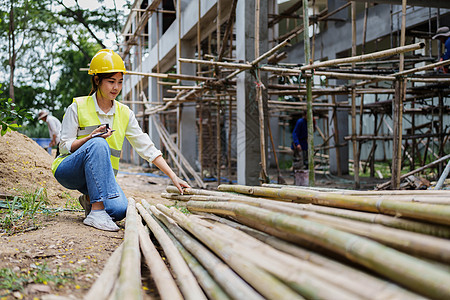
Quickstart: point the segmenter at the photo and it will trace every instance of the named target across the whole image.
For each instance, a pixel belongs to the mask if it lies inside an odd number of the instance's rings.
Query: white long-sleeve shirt
[[[142,131],[135,117],[134,112],[130,110],[129,122],[125,134],[126,137],[132,146],[141,157],[146,160],[151,162],[159,156],[162,155],[161,151],[156,148],[148,135]],[[77,136],[77,132],[79,125],[78,118],[77,105],[76,101],[67,108],[62,124],[60,147],[60,153],[62,154],[71,153],[70,149]],[[96,111],[101,124],[109,124],[111,129],[113,124],[116,107],[115,101],[110,110],[106,113],[101,110],[98,105],[95,92],[92,96],[94,100]]]
[[[46,120],[48,127],[50,138],[53,139],[53,136],[56,135],[55,144],[55,145],[59,143],[60,141],[61,122],[55,117],[50,115],[47,115]]]

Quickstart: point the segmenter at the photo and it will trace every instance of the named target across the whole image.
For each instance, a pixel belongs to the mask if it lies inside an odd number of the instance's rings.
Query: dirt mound
[[[3,193],[17,195],[22,189],[31,192],[41,187],[45,187],[47,191],[48,196],[51,201],[50,205],[60,205],[65,203],[68,194],[72,197],[76,197],[80,194],[76,191],[70,191],[59,184],[54,177],[51,170],[51,165],[53,161],[53,157],[34,141],[28,137],[18,132],[12,131],[0,137],[0,192]]]

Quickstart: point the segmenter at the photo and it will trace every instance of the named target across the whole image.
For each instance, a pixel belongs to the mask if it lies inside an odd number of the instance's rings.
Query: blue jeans
[[[105,139],[98,137],[89,140],[73,153],[64,159],[58,167],[55,173],[55,177],[60,184],[69,189],[76,190],[90,197],[90,203],[103,202],[106,212],[116,221],[121,220],[125,217],[128,202],[122,190],[116,181],[111,163],[109,146]]]

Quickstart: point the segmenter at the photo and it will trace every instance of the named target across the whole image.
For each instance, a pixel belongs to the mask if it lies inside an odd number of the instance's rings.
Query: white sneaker
[[[109,215],[107,214],[105,210],[99,210],[97,211],[91,211],[88,216],[84,219],[83,223],[86,225],[94,227],[101,230],[110,231],[117,231],[120,229],[119,228]]]

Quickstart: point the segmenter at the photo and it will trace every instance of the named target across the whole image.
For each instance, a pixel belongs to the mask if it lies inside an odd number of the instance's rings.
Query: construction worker
[[[447,60],[450,59],[450,31],[449,27],[446,26],[438,28],[438,29],[436,33],[437,34],[432,37],[432,39],[437,39],[441,41],[445,48],[445,51],[443,55],[440,60],[441,61]],[[438,71],[440,71],[444,73],[448,73],[449,71],[448,66],[438,67]]]
[[[53,174],[60,184],[69,189],[79,190],[83,195],[78,199],[85,210],[84,224],[101,230],[114,231],[120,230],[115,222],[125,217],[128,202],[122,190],[115,179],[119,168],[119,161],[123,142],[125,136],[138,154],[144,159],[154,164],[168,176],[182,194],[183,188],[190,187],[187,183],[176,176],[147,134],[143,132],[138,123],[132,110],[115,100],[122,88],[123,76],[126,72],[124,63],[120,56],[111,50],[102,49],[92,58],[88,74],[92,75],[92,89],[88,96],[75,98],[73,102],[66,110],[62,123],[61,140],[59,148],[61,153],[54,161],[52,165]]]
[[[308,168],[308,141],[307,143],[308,134],[307,121],[303,113],[300,113],[295,125],[294,129],[292,133],[292,139],[293,141],[291,147],[294,153],[293,158],[293,166],[294,170],[302,170]]]
[[[41,120],[47,123],[50,139],[51,137],[51,142],[49,143],[49,147],[52,147],[57,145],[60,141],[61,122],[55,117],[48,114],[50,113],[46,111],[40,111],[38,115],[38,120]]]

